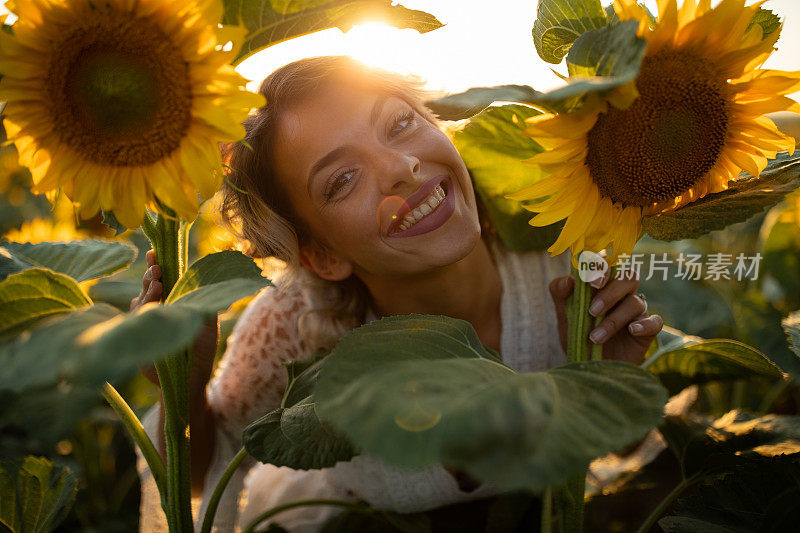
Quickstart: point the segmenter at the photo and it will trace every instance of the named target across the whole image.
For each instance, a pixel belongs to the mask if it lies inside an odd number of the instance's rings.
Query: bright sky
[[[531,37],[531,29],[536,16],[537,0],[494,0],[490,2],[474,0],[398,0],[405,7],[429,11],[447,26],[422,35],[412,30],[399,30],[378,24],[358,25],[346,34],[335,28],[285,42],[258,53],[241,64],[238,69],[245,77],[254,81],[249,87],[255,91],[261,79],[280,66],[294,60],[309,56],[348,54],[366,62],[403,73],[413,73],[428,81],[430,88],[456,92],[475,86],[486,86],[510,83],[527,84],[541,91],[563,84],[549,69],[554,66],[560,72],[566,72],[565,65],[555,66],[544,62],[537,56]],[[768,0],[764,7],[778,13],[785,21],[777,52],[766,62],[765,68],[800,71],[800,2],[796,0]],[[653,13],[657,13],[656,0],[644,0]],[[611,1],[603,0],[604,5]]]
[[[416,74],[426,80],[431,89],[455,92],[474,86],[486,86],[510,83],[527,84],[543,91],[563,83],[550,71],[551,66],[564,73],[566,67],[547,64],[537,57],[532,41],[531,29],[536,16],[537,0],[493,0],[489,2],[474,0],[398,0],[405,7],[429,11],[447,26],[422,35],[412,30],[400,30],[379,24],[360,25],[345,34],[337,29],[325,30],[271,47],[253,56],[237,68],[247,78],[254,81],[248,87],[256,89],[260,80],[277,68],[291,61],[309,56],[348,54],[366,62],[399,72]],[[778,13],[785,21],[777,51],[766,61],[765,68],[788,70],[800,70],[800,2],[796,0],[768,0],[764,7]],[[653,13],[657,12],[656,0],[644,0]],[[0,4],[0,14],[7,11]],[[605,5],[611,0],[602,0]]]

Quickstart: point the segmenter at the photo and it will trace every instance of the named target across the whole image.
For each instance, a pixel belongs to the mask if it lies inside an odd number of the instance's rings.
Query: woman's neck
[[[484,239],[480,239],[472,251],[461,260],[429,274],[401,280],[373,279],[363,280],[372,295],[372,309],[378,317],[413,313],[443,315],[468,321],[472,324],[482,342],[499,352],[501,324],[500,305],[503,288],[501,278]]]

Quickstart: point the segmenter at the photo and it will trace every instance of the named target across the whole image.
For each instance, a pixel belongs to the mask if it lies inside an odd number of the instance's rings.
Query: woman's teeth
[[[405,215],[404,219],[398,227],[396,231],[405,231],[427,215],[435,211],[445,197],[445,192],[438,184],[434,189],[429,197],[424,200],[415,208]]]

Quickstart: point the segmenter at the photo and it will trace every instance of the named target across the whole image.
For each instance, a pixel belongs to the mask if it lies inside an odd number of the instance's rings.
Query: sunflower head
[[[86,218],[101,208],[113,211],[123,226],[138,227],[146,206],[159,210],[170,209],[186,220],[195,218],[200,197],[209,199],[221,184],[221,161],[217,143],[237,140],[245,134],[241,123],[251,108],[263,104],[263,97],[243,90],[244,81],[229,65],[237,49],[224,51],[222,46],[238,31],[217,27],[223,11],[220,0],[42,0],[35,2],[8,2],[6,6],[20,17],[14,25],[14,35],[0,34],[0,98],[9,101],[4,113],[7,132],[19,150],[21,163],[31,169],[35,192],[42,193],[61,188]]]
[[[794,152],[795,139],[780,132],[764,114],[784,110],[800,112],[798,104],[784,95],[800,89],[800,73],[758,69],[773,50],[780,29],[765,36],[761,25],[752,23],[759,6],[745,7],[744,0],[723,0],[712,10],[709,0],[686,0],[679,10],[675,0],[661,0],[658,21],[652,28],[648,14],[635,0],[617,0],[613,6],[620,20],[638,19],[638,35],[648,43],[633,89],[626,85],[603,97],[592,94],[579,109],[563,113],[548,113],[529,118],[523,131],[547,149],[527,161],[545,171],[548,177],[507,197],[534,201],[524,207],[538,214],[529,222],[536,227],[567,219],[559,238],[548,251],[556,255],[571,247],[574,256],[586,249],[596,252],[611,247],[610,263],[621,253],[630,253],[641,231],[641,217],[675,209],[710,193],[722,191],[743,170],[757,177],[779,150]]]

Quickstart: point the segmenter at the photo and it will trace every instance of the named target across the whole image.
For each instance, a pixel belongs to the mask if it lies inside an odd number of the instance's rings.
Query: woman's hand
[[[590,334],[591,342],[603,345],[602,356],[604,360],[618,360],[640,365],[650,344],[663,326],[663,321],[659,315],[648,315],[646,302],[638,296],[639,280],[635,275],[632,279],[610,279],[610,269],[603,278],[591,284],[596,287],[590,305],[590,314],[594,316],[606,315]],[[563,346],[566,351],[567,335],[566,302],[574,288],[574,278],[568,275],[554,279],[549,287],[556,309],[560,337]]]
[[[192,497],[198,497],[203,495],[206,471],[211,463],[215,442],[215,421],[208,403],[205,390],[213,369],[218,339],[218,318],[214,317],[203,325],[194,341],[189,387],[189,412],[192,444],[191,449],[191,485]],[[139,296],[133,299],[130,306],[131,313],[147,303],[162,301],[161,267],[155,263],[155,253],[151,250],[146,253],[148,268],[143,277],[142,291]],[[159,398],[158,441],[156,445],[162,458],[166,461],[166,445],[164,433],[164,423],[165,415],[163,398]],[[160,387],[158,376],[154,364],[139,367],[144,375],[156,385]]]
[[[218,320],[214,318],[206,323],[200,331],[194,342],[193,365],[191,376],[191,386],[193,390],[203,391],[210,378],[216,353],[218,334]],[[146,253],[148,268],[143,277],[142,289],[141,294],[131,301],[130,308],[131,312],[148,303],[161,301],[162,294],[161,271],[160,266],[155,263],[155,253],[151,250]],[[140,370],[154,384],[159,385],[157,373],[154,364],[140,366]]]

